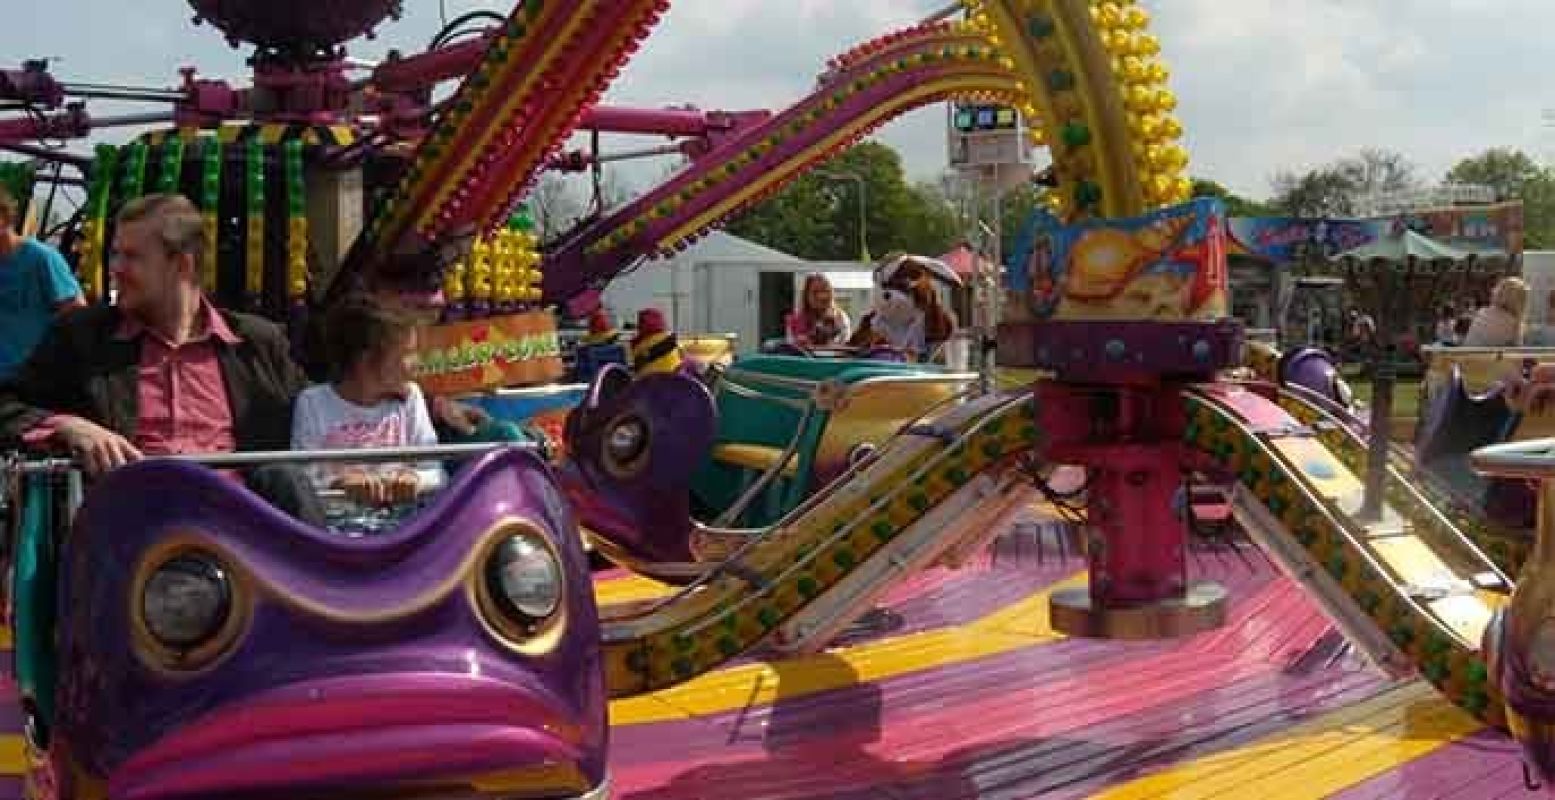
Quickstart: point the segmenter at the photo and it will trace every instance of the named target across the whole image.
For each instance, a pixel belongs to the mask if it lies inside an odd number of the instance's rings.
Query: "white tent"
[[[733,268],[791,269],[804,263],[801,259],[721,231],[713,231],[673,257],[646,261],[631,271],[615,278],[603,292],[603,303],[624,322],[630,322],[641,308],[658,307],[666,316],[666,321],[674,330],[708,332],[704,327],[709,321],[702,319],[696,306],[697,273],[716,267],[724,269]]]
[[[850,314],[867,304],[872,265],[853,262],[811,262],[721,231],[712,232],[672,258],[648,261],[611,282],[602,294],[605,306],[623,323],[633,322],[638,311],[649,306],[660,309],[673,329],[683,333],[735,333],[742,352],[760,347],[764,322],[770,336],[773,319],[785,313],[806,272],[822,272],[830,278],[842,303],[852,306]],[[793,286],[792,293],[779,287]]]

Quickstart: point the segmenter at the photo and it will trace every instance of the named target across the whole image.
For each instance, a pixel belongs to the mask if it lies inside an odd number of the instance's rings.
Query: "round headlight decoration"
[[[532,536],[516,535],[505,540],[493,550],[485,568],[486,591],[500,611],[515,622],[527,627],[536,626],[556,613],[562,598],[562,569],[553,550]]]
[[[182,555],[168,561],[155,570],[145,584],[141,600],[141,613],[148,632],[163,646],[176,651],[189,651],[213,639],[221,630],[232,611],[232,589],[225,571],[215,562],[208,558],[194,555]]]
[[[618,464],[629,464],[642,454],[646,448],[648,439],[647,426],[640,418],[630,417],[616,423],[608,433],[605,445],[610,458]]]

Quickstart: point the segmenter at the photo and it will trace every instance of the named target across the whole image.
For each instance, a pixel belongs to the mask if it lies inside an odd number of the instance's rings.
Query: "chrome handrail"
[[[803,409],[803,414],[789,443],[777,461],[766,469],[760,477],[728,508],[711,522],[708,527],[714,529],[724,528],[738,518],[783,469],[791,461],[817,407],[814,398],[807,402],[767,396],[729,380],[725,374],[722,388],[727,388],[741,396],[770,401]],[[978,377],[971,373],[947,373],[938,375],[872,376],[843,386],[841,397],[836,401],[839,405],[856,396],[869,391],[906,383],[937,383],[969,385]],[[947,400],[954,400],[964,395],[964,390],[951,395]],[[931,409],[942,407],[944,400],[933,405]],[[926,411],[914,420],[926,415]]]
[[[990,397],[990,408],[976,410],[967,428],[959,431],[954,444],[950,443],[929,455],[925,461],[910,472],[906,480],[900,481],[877,498],[873,498],[857,516],[814,544],[816,550],[823,550],[851,535],[867,519],[896,501],[900,495],[911,490],[915,482],[939,466],[956,452],[955,444],[967,441],[979,434],[1000,411],[1012,404],[1025,401],[1021,397],[1005,400]],[[773,585],[780,585],[805,568],[808,560],[800,559],[782,570],[769,581]],[[736,610],[758,601],[765,591],[756,591],[737,599],[729,610]],[[692,635],[699,633],[710,624],[706,619],[688,624],[685,634]],[[732,556],[715,571],[728,571],[730,564],[743,555],[743,551]]]
[[[760,372],[741,369],[739,365],[735,364],[725,371],[724,376],[726,380],[735,378],[744,383],[756,383],[803,392],[812,392],[823,382],[818,380],[773,375]]]
[[[1522,345],[1507,347],[1464,346],[1458,345],[1439,345],[1434,344],[1420,346],[1420,352],[1427,355],[1499,355],[1507,357],[1517,357],[1525,355],[1544,355],[1555,354],[1555,346],[1540,346]]]
[[[467,396],[471,398],[489,397],[506,398],[548,397],[576,391],[586,391],[589,387],[589,383],[569,383],[563,384],[529,387],[499,388],[489,393],[477,393]]]
[[[759,535],[744,544],[720,563],[711,566],[701,577],[669,596],[659,599],[633,617],[633,621],[639,621],[673,605],[678,601],[709,585],[715,580],[728,574],[760,545],[768,541],[768,535],[791,526],[799,515],[800,509],[795,509],[781,521],[764,529],[754,529]],[[895,501],[900,494],[909,490],[914,480],[940,465],[950,454],[954,448],[947,444],[911,473],[909,480],[898,483],[868,505],[859,516],[816,544],[823,548],[852,533],[864,518]],[[1024,401],[1024,395],[1012,394],[1000,399],[990,395],[990,408],[977,410],[972,418],[963,422],[969,426],[958,432],[957,441],[964,441],[979,433],[998,412],[1012,404]],[[793,572],[795,565],[781,572],[772,582],[779,583]],[[744,605],[756,592],[738,602],[736,606]],[[609,642],[609,631],[602,631],[602,636]],[[699,630],[706,625],[693,624],[693,630]]]
[[[198,464],[215,469],[248,467],[287,463],[376,463],[429,460],[476,456],[507,449],[540,451],[539,445],[532,442],[502,442],[353,449],[329,449],[294,451],[259,451],[149,456],[144,461],[171,461]],[[56,474],[77,471],[82,467],[74,458],[42,458],[38,459],[16,459],[5,465],[5,469],[22,474]]]
[[[728,391],[740,397],[750,400],[768,402],[794,409],[803,410],[812,405],[812,401],[770,395],[764,393],[757,389],[743,385],[733,380],[726,373],[719,376],[717,391]]]
[[[712,522],[713,527],[722,527],[739,518],[794,457],[817,407],[816,403],[812,401],[806,404],[793,436],[777,461],[771,465],[722,513]]]
[[[1534,440],[1520,441],[1482,447],[1470,453],[1470,463],[1474,471],[1487,476],[1507,478],[1521,478],[1546,480],[1555,476],[1555,437]]]
[[[807,496],[795,507],[774,523],[763,527],[731,528],[710,524],[696,523],[698,528],[714,535],[735,535],[748,537],[753,545],[772,532],[790,524],[830,497],[852,478],[876,462],[886,450],[882,445],[867,456],[848,465],[845,469],[826,484]],[[958,401],[981,395],[976,384],[971,384],[937,402],[903,425],[891,438],[902,436],[932,414]]]

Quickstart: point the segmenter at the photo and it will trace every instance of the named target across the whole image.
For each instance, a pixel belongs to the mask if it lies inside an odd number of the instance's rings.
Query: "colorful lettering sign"
[[[427,394],[446,395],[483,391],[504,387],[541,384],[558,380],[564,372],[554,317],[549,312],[527,312],[422,328],[416,360],[417,381]]]
[[[1515,258],[1523,249],[1523,206],[1519,201],[1486,206],[1471,206],[1444,208],[1370,219],[1300,218],[1268,217],[1231,219],[1228,226],[1230,254],[1251,256],[1278,263],[1289,263],[1306,259],[1325,259],[1371,243],[1385,236],[1395,236],[1408,229],[1449,245],[1474,251],[1499,251]]]
[[[1219,320],[1228,316],[1226,256],[1223,207],[1218,200],[1205,198],[1130,219],[1102,220],[1066,226],[1050,215],[1039,213],[1024,231],[1007,274],[1011,291],[1024,297],[1031,314],[1042,320]]]

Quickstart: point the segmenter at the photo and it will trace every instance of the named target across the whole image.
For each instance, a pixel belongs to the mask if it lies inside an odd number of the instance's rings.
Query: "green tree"
[[[1495,191],[1498,200],[1522,197],[1525,185],[1530,181],[1545,177],[1544,171],[1535,161],[1522,151],[1503,147],[1496,147],[1459,161],[1446,173],[1445,180],[1448,184],[1488,186]]]
[[[1268,206],[1260,202],[1241,197],[1214,180],[1203,178],[1194,178],[1191,195],[1196,198],[1203,197],[1212,197],[1221,199],[1226,208],[1227,215],[1233,217],[1254,217],[1271,215],[1272,211]]]
[[[1352,176],[1336,166],[1328,166],[1301,173],[1282,171],[1277,173],[1273,181],[1275,194],[1270,203],[1271,208],[1281,214],[1298,217],[1351,216],[1354,212],[1357,187]]]
[[[1341,159],[1331,168],[1346,177],[1356,195],[1364,195],[1393,192],[1417,188],[1421,183],[1415,165],[1401,153],[1379,148],[1363,148],[1356,155]]]
[[[1007,193],[1002,199],[1001,212],[1001,253],[1007,260],[1014,251],[1019,237],[1038,211],[1047,207],[1047,195],[1052,190],[1035,182],[1028,182]]]
[[[1524,181],[1518,192],[1523,204],[1525,248],[1534,250],[1555,249],[1555,173],[1542,168]]]
[[[1273,179],[1274,196],[1268,205],[1274,212],[1299,217],[1350,216],[1356,213],[1360,199],[1369,195],[1401,191],[1417,187],[1421,184],[1415,165],[1398,152],[1377,148],[1363,148],[1354,155],[1305,172],[1282,170]]]
[[[805,173],[778,194],[749,210],[727,226],[731,233],[804,258],[816,260],[850,260],[860,258],[859,181],[864,182],[864,225],[869,253],[876,257],[893,250],[935,255],[949,249],[958,237],[955,210],[944,198],[927,187],[908,184],[899,154],[887,145],[872,141],[861,143],[818,168]]]
[[[1495,147],[1457,162],[1446,174],[1445,181],[1450,184],[1483,185],[1494,189],[1498,200],[1522,199],[1524,208],[1525,248],[1530,249],[1543,249],[1555,247],[1555,173],[1541,166],[1521,150],[1503,147]]]

